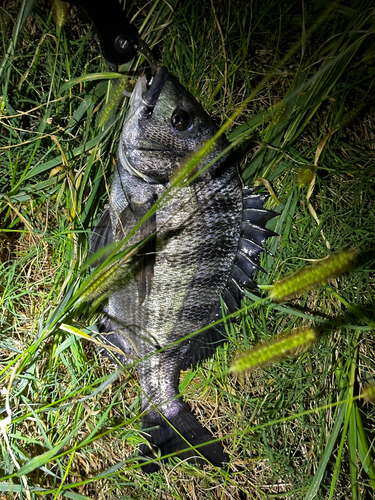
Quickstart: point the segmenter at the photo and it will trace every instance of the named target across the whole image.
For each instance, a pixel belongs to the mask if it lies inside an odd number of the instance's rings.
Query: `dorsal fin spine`
[[[255,260],[253,259],[239,248],[237,252],[237,255],[241,255],[242,256],[246,259],[258,270],[263,272],[267,274],[267,272],[259,265],[258,260],[259,259]]]
[[[274,232],[266,228],[267,222],[278,214],[276,212],[264,209],[263,205],[270,195],[266,194],[255,194],[252,187],[245,186],[243,189],[243,214],[241,228],[241,236],[239,242],[236,256],[234,260],[233,267],[223,294],[223,299],[229,311],[232,313],[235,301],[240,306],[244,293],[244,288],[253,288],[257,285],[251,280],[255,270],[266,272],[259,264],[259,256],[261,252],[265,251],[263,244],[267,238],[278,235]]]

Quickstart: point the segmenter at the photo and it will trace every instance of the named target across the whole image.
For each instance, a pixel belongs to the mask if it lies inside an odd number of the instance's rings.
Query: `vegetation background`
[[[374,212],[375,133],[374,116],[375,38],[375,6],[373,1],[235,0],[125,1],[126,13],[162,63],[190,90],[220,125],[233,117],[226,135],[240,153],[244,181],[274,189],[268,206],[282,214],[269,224],[280,236],[267,243],[274,257],[265,254],[262,265],[269,274],[258,274],[259,294],[249,294],[244,310],[229,326],[230,342],[197,370],[182,374],[181,389],[195,414],[223,443],[230,458],[230,472],[177,463],[165,465],[159,474],[144,476],[136,460],[136,448],[140,442],[139,393],[134,372],[122,372],[101,358],[90,339],[94,334],[99,311],[78,299],[90,279],[87,267],[88,237],[106,202],[127,100],[121,91],[134,85],[134,76],[108,79],[89,21],[73,6],[52,8],[49,2],[1,0],[0,7],[2,58],[0,62],[0,392],[0,498],[143,499],[375,499],[374,439],[375,409],[362,390],[374,380]],[[284,304],[259,299],[276,280],[345,246],[360,252],[356,269]],[[292,328],[312,325],[320,332],[319,340],[311,349],[282,362],[238,377],[228,373],[228,364],[242,351]],[[121,68],[121,73],[131,75],[143,62],[139,58]]]

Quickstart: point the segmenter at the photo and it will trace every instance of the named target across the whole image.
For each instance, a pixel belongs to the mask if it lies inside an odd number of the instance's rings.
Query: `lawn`
[[[161,471],[148,477],[139,467],[136,448],[145,440],[140,433],[140,390],[134,368],[123,371],[102,356],[94,339],[104,302],[88,265],[88,239],[107,202],[121,129],[129,100],[122,90],[131,91],[144,60],[139,56],[108,75],[88,19],[74,6],[30,0],[2,0],[0,7],[2,58],[0,62],[0,415],[0,499],[209,499],[375,499],[374,400],[375,138],[374,107],[375,50],[375,2],[359,0],[335,2],[210,0],[126,2],[125,12],[159,60],[201,103],[227,136],[238,159],[244,183],[270,193],[266,206],[280,214],[267,225],[280,236],[268,239],[261,264],[267,273],[257,272],[258,291],[248,292],[241,309],[227,324],[229,341],[201,366],[181,374],[181,391],[196,417],[221,441],[231,461],[228,470],[171,461],[163,465]],[[267,362],[241,373],[229,370],[232,362],[259,345],[271,353]],[[276,339],[293,338],[306,327],[315,331],[316,340],[280,356]],[[326,260],[344,249],[356,254],[355,266],[324,275]],[[297,290],[293,273],[319,263],[323,272],[312,286]],[[272,301],[273,285],[287,276],[292,293]]]

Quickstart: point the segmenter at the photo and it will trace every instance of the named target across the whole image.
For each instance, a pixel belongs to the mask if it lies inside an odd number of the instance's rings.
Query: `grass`
[[[78,301],[80,287],[91,280],[86,266],[88,236],[105,205],[127,99],[115,99],[116,82],[107,78],[89,23],[70,6],[68,23],[61,28],[55,24],[48,4],[8,1],[0,10],[3,58],[0,68],[1,89],[0,184],[0,365],[1,411],[0,498],[190,499],[372,499],[375,495],[374,444],[374,406],[361,396],[364,387],[374,381],[374,177],[375,141],[373,93],[375,46],[374,5],[367,2],[234,2],[129,2],[128,13],[160,60],[193,93],[221,126],[229,122],[226,132],[233,146],[240,152],[243,177],[246,183],[270,184],[275,196],[267,203],[282,215],[269,224],[280,236],[267,243],[274,257],[265,254],[262,264],[269,274],[258,274],[259,294],[249,294],[242,311],[228,326],[230,342],[194,372],[182,373],[181,390],[196,416],[221,439],[231,460],[231,473],[184,464],[168,465],[150,478],[141,472],[135,459],[140,437],[139,390],[132,371],[127,375],[101,358],[90,340],[98,312]],[[359,251],[357,268],[285,303],[272,303],[268,297],[269,287],[281,278],[346,246]],[[230,374],[228,366],[240,353],[291,329],[314,326],[320,337],[310,349],[291,358],[242,375]],[[125,74],[135,70],[142,61],[136,60],[120,69]],[[311,169],[310,179],[301,182],[305,168]]]

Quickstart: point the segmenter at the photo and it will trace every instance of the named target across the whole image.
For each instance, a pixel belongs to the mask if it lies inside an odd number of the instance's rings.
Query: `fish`
[[[122,241],[130,232],[129,245],[145,241],[139,248],[126,278],[111,291],[99,329],[102,342],[117,349],[109,355],[123,367],[136,362],[141,392],[141,430],[150,445],[140,444],[139,451],[143,470],[149,474],[159,469],[154,450],[159,450],[161,457],[172,454],[183,460],[200,464],[208,462],[217,467],[227,467],[228,459],[221,444],[194,416],[179,394],[178,384],[181,371],[191,368],[211,356],[226,339],[224,322],[211,325],[239,308],[246,289],[256,289],[253,273],[260,269],[259,260],[265,240],[277,234],[266,228],[266,223],[277,214],[263,208],[268,195],[255,193],[254,188],[242,185],[237,164],[227,150],[229,143],[222,134],[198,166],[193,176],[178,186],[172,186],[173,180],[190,158],[217,133],[218,127],[198,102],[164,66],[158,66],[153,75],[145,74],[137,80],[123,125],[108,207],[94,229],[90,239],[90,252],[94,254],[109,244]],[[162,200],[146,219],[146,215],[158,200]],[[135,231],[143,217],[146,221]]]

